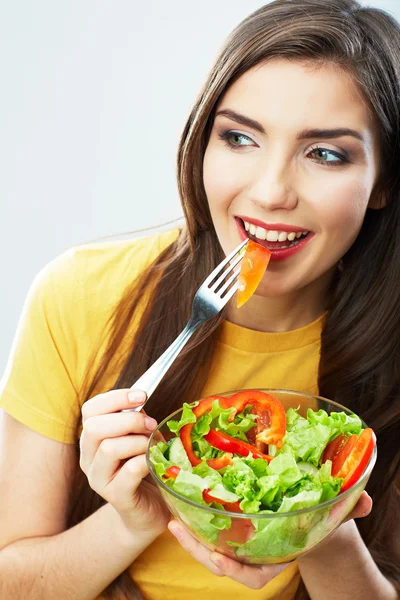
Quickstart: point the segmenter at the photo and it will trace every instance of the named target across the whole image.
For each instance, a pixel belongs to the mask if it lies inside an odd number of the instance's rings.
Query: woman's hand
[[[260,589],[291,563],[284,563],[276,565],[251,566],[242,564],[221,554],[216,552],[212,552],[193,538],[181,522],[172,519],[167,526],[178,540],[182,547],[198,561],[210,570],[214,574],[220,576],[227,576],[240,583],[252,589]],[[372,508],[372,500],[366,492],[363,492],[357,504],[346,520],[363,517],[368,515]],[[320,545],[318,545],[315,549],[317,553]]]
[[[354,508],[344,520],[342,524],[352,519],[365,517],[369,515],[372,509],[372,499],[366,491],[363,491],[360,496],[358,501]]]
[[[149,473],[145,455],[149,436],[158,424],[143,412],[134,412],[120,413],[121,410],[142,404],[145,400],[145,393],[139,390],[128,390],[122,389],[109,392],[95,396],[84,404],[82,408],[83,429],[80,441],[80,465],[87,477],[91,487],[110,504],[114,507],[129,530],[133,532],[154,530],[157,535],[167,527],[169,512],[155,484],[147,477]],[[135,396],[136,402],[129,401],[128,392],[131,397],[133,391]]]
[[[214,574],[218,576],[227,576],[240,583],[252,589],[260,589],[283,570],[289,563],[285,563],[274,565],[252,566],[242,564],[219,553],[211,551],[196,540],[180,522],[176,520],[171,520],[168,525],[169,530],[177,539],[183,548],[197,560]]]

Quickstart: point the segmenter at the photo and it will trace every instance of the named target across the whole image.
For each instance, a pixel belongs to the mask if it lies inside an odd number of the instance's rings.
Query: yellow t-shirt
[[[104,346],[108,318],[127,285],[178,235],[176,230],[139,239],[88,245],[72,249],[53,261],[39,273],[32,286],[23,310],[6,371],[0,383],[0,406],[16,419],[45,436],[66,443],[75,443],[75,427],[80,415],[80,388],[86,372],[94,368]],[[280,333],[257,332],[226,322],[222,324],[211,371],[203,389],[203,396],[235,389],[257,387],[282,387],[316,394],[322,322],[321,318],[301,329]],[[291,600],[300,581],[297,563],[293,562],[261,590],[252,590],[227,578],[216,577],[184,551],[172,535],[167,530],[139,556],[131,567],[131,573],[147,600],[203,600],[207,593],[215,593],[220,600],[230,600],[234,597],[244,600]],[[105,392],[114,382],[117,372],[112,372],[103,384]]]

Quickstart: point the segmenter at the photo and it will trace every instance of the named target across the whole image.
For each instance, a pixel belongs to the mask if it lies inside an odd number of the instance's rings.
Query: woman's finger
[[[134,495],[142,481],[149,473],[145,454],[141,454],[126,461],[116,474],[114,478],[110,483],[106,491],[108,496],[107,500],[113,504],[117,504],[124,510],[123,505],[125,500],[127,510],[132,511],[132,503],[134,499]],[[154,493],[158,493],[157,488]]]
[[[373,503],[371,498],[366,491],[363,491],[356,505],[344,522],[346,522],[352,519],[365,517],[369,515],[372,509]]]
[[[155,420],[140,412],[134,412],[130,413],[120,413],[101,415],[88,418],[84,424],[80,442],[81,454],[81,468],[86,472],[92,462],[101,442],[108,438],[115,438],[134,433],[137,434],[149,434],[156,428],[157,424]]]
[[[252,589],[261,589],[272,579],[288,566],[291,563],[283,563],[274,565],[252,566],[243,564],[236,561],[214,551],[210,556],[210,560],[219,568],[220,572],[234,580]]]
[[[134,389],[121,389],[117,390],[112,390],[96,396],[85,402],[82,406],[82,422],[84,423],[89,418],[103,414],[107,414],[139,406],[145,402],[146,398],[146,394],[142,390]]]
[[[176,538],[182,547],[199,562],[214,574],[220,576],[224,575],[216,565],[211,562],[210,557],[211,551],[201,544],[176,520],[171,520],[168,525],[168,527],[171,532]]]
[[[175,520],[171,520],[168,526],[171,532],[178,540],[182,547],[198,561],[209,569],[213,573],[220,576],[228,576],[234,580],[252,589],[261,589],[269,581],[282,571],[289,563],[285,563],[277,565],[253,566],[245,565],[216,552],[212,552],[193,538],[182,524]]]
[[[146,453],[148,438],[143,435],[128,435],[120,438],[108,438],[102,441],[100,444],[87,474],[91,487],[97,491],[105,489],[113,479],[121,465],[121,461]]]

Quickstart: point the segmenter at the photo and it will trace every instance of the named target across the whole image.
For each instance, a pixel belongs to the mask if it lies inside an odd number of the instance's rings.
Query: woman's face
[[[204,183],[212,217],[219,240],[225,253],[232,251],[244,237],[253,238],[272,251],[271,261],[257,292],[259,296],[280,296],[307,289],[325,289],[338,261],[352,245],[361,227],[378,172],[379,154],[375,125],[367,107],[349,75],[336,66],[317,66],[311,63],[274,59],[247,72],[230,87],[219,103],[209,142],[204,156]]]

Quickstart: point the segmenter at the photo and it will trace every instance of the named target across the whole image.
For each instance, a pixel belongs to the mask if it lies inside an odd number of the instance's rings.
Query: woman
[[[111,598],[202,598],[210,592],[222,598],[303,598],[346,599],[358,594],[375,600],[399,598],[400,584],[398,536],[399,506],[396,478],[399,470],[399,323],[400,215],[398,169],[400,150],[400,26],[382,11],[363,8],[354,1],[278,0],[255,12],[231,33],[185,126],[178,154],[178,178],[185,220],[183,229],[135,241],[78,248],[53,262],[37,278],[28,299],[3,384],[1,403],[5,411],[2,476],[0,577],[5,597],[20,598]],[[143,414],[118,412],[143,400],[143,392],[127,390],[185,326],[195,290],[220,260],[247,234],[272,248],[273,259],[254,297],[240,311],[231,306],[195,335],[146,405],[146,413],[159,420],[190,399],[239,387],[287,387],[334,398],[359,414],[378,435],[378,461],[367,489],[375,505],[369,517],[342,524],[335,534],[307,555],[284,567],[244,567],[197,544],[177,521],[169,523],[182,548],[167,529],[169,513],[148,476],[144,454],[155,421]],[[361,517],[371,511],[371,499],[364,493],[351,517]]]

